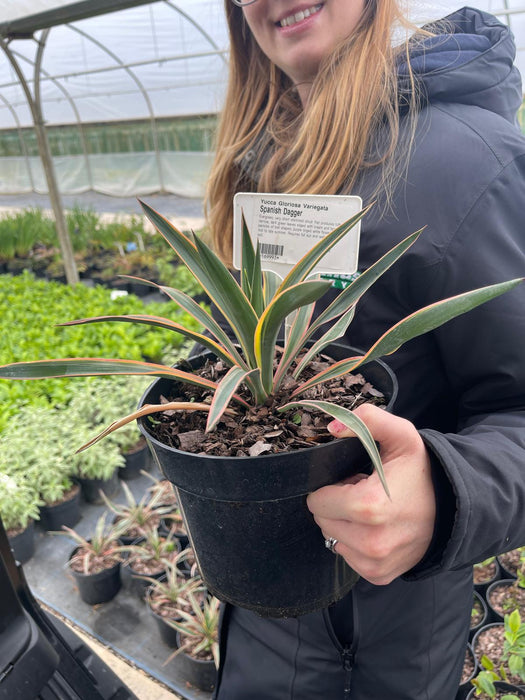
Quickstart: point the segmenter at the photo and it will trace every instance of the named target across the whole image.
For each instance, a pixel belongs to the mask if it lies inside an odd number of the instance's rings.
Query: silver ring
[[[335,550],[335,546],[337,545],[338,541],[336,538],[330,537],[326,539],[325,540],[325,547],[330,550],[333,554],[337,554]]]

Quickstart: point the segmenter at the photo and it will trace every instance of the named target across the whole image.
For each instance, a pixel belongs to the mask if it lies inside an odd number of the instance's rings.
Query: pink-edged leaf
[[[254,377],[259,373],[259,369],[250,370],[246,371],[234,365],[226,374],[219,383],[213,397],[208,417],[206,428],[206,432],[211,431],[216,425],[226,411],[239,385],[249,377]]]
[[[122,322],[143,324],[176,332],[181,334],[208,348],[229,365],[235,364],[235,361],[231,354],[221,345],[209,337],[195,331],[190,330],[178,323],[166,318],[144,314],[134,314],[132,315],[111,315],[79,319],[61,323],[59,326],[69,326],[84,325],[93,323],[114,322]]]
[[[83,451],[118,429],[144,416],[167,411],[202,411],[209,412],[211,406],[205,403],[191,402],[169,402],[161,404],[146,404],[139,409],[128,415],[113,422],[89,441],[80,447],[75,453],[79,453]],[[231,415],[235,415],[235,413],[231,408],[226,411]]]
[[[390,499],[390,495],[384,472],[382,462],[374,439],[366,425],[356,414],[349,410],[326,401],[305,400],[295,402],[291,402],[279,408],[279,412],[301,407],[307,407],[322,411],[333,418],[338,420],[351,430],[360,441],[367,452],[377,473],[386,493]]]

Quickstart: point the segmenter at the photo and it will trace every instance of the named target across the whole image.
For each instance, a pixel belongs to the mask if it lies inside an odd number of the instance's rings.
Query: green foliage
[[[53,221],[40,210],[31,208],[12,215],[0,218],[0,260],[11,260],[16,256],[25,257],[29,256],[35,245],[52,246],[57,242],[56,229]]]
[[[525,622],[521,621],[519,610],[515,609],[511,614],[504,616],[504,645],[502,655],[500,659],[495,660],[483,655],[480,661],[483,669],[471,682],[476,689],[475,695],[496,698],[496,688],[494,684],[497,680],[509,682],[509,674],[519,677],[521,681],[525,681]],[[513,694],[503,696],[502,700],[512,700],[519,697]]]
[[[519,610],[515,609],[511,614],[504,616],[505,636],[503,659],[507,663],[509,671],[514,675],[519,677],[525,683],[525,622],[521,621]]]
[[[430,305],[406,317],[387,331],[362,355],[339,361],[305,381],[300,377],[310,360],[330,344],[345,334],[353,318],[356,305],[362,296],[406,251],[417,239],[420,232],[408,236],[357,278],[314,320],[313,306],[331,287],[330,281],[309,278],[325,255],[356,225],[366,212],[362,211],[325,236],[294,266],[280,284],[272,273],[263,272],[259,248],[255,250],[244,221],[242,240],[242,267],[239,284],[212,250],[197,235],[182,233],[147,205],[142,204],[146,215],[223,315],[236,338],[233,342],[207,310],[198,305],[190,296],[173,287],[151,284],[163,292],[207,330],[207,334],[196,332],[194,327],[152,314],[127,313],[121,309],[117,313],[69,321],[62,325],[89,327],[104,322],[117,322],[117,330],[127,336],[129,324],[169,330],[202,344],[231,368],[217,384],[194,373],[162,364],[110,358],[86,359],[86,352],[78,353],[76,358],[22,362],[0,367],[0,377],[22,379],[99,375],[141,375],[166,377],[214,391],[211,405],[193,403],[177,404],[176,409],[208,411],[207,431],[215,428],[232,401],[247,407],[248,403],[235,394],[241,383],[251,392],[252,404],[262,405],[277,395],[284,378],[291,372],[299,385],[291,395],[291,401],[278,407],[279,412],[304,406],[327,413],[352,429],[365,447],[388,494],[387,488],[377,447],[365,424],[350,410],[320,401],[305,400],[300,396],[315,386],[356,370],[363,364],[394,352],[409,340],[429,331],[520,284],[522,278],[472,291]],[[289,319],[285,350],[279,360],[276,355],[276,341],[280,328]],[[113,424],[85,447],[137,417],[136,413]],[[151,409],[159,412],[176,407],[164,404]],[[308,349],[308,343],[319,330],[324,332]]]
[[[142,325],[126,327],[105,325],[65,329],[56,326],[64,319],[84,314],[145,313],[146,309],[153,314],[166,315],[197,330],[198,326],[194,319],[174,306],[161,303],[145,304],[133,295],[111,299],[111,291],[100,286],[89,288],[82,285],[72,287],[36,279],[27,272],[19,276],[0,275],[0,298],[2,302],[2,313],[0,317],[0,363],[24,360],[34,360],[50,356],[60,357],[85,356],[119,357],[123,355],[138,360],[147,357],[155,361],[163,360],[171,362],[184,353],[184,338],[165,331],[155,332]],[[4,430],[10,418],[24,405],[44,407],[67,404],[85,380],[79,380],[73,385],[65,380],[47,380],[39,383],[0,382],[0,434]]]
[[[0,513],[5,529],[9,530],[27,527],[31,519],[36,520],[39,516],[39,507],[42,503],[39,498],[36,490],[27,478],[22,474],[17,474],[16,476],[0,473]]]

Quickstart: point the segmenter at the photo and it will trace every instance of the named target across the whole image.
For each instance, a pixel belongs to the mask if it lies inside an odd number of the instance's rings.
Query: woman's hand
[[[375,585],[385,585],[415,566],[425,554],[432,538],[435,518],[435,501],[430,462],[425,446],[414,425],[371,404],[363,404],[354,411],[366,424],[375,440],[380,443],[380,452],[391,500],[387,496],[376,473],[368,477],[359,475],[334,485],[324,487],[308,495],[307,504],[324,536],[337,539],[336,552],[344,557],[348,564],[364,578]],[[328,427],[335,437],[350,437],[355,434],[337,421],[332,421]]]

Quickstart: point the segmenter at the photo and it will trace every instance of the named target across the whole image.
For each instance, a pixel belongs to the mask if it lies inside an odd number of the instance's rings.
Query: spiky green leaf
[[[273,382],[273,365],[275,350],[275,345],[279,330],[286,318],[290,313],[304,305],[308,305],[318,300],[331,286],[330,281],[305,281],[287,289],[276,296],[264,312],[260,319],[254,334],[254,347],[257,364],[261,371],[261,380],[266,393],[271,393]]]

